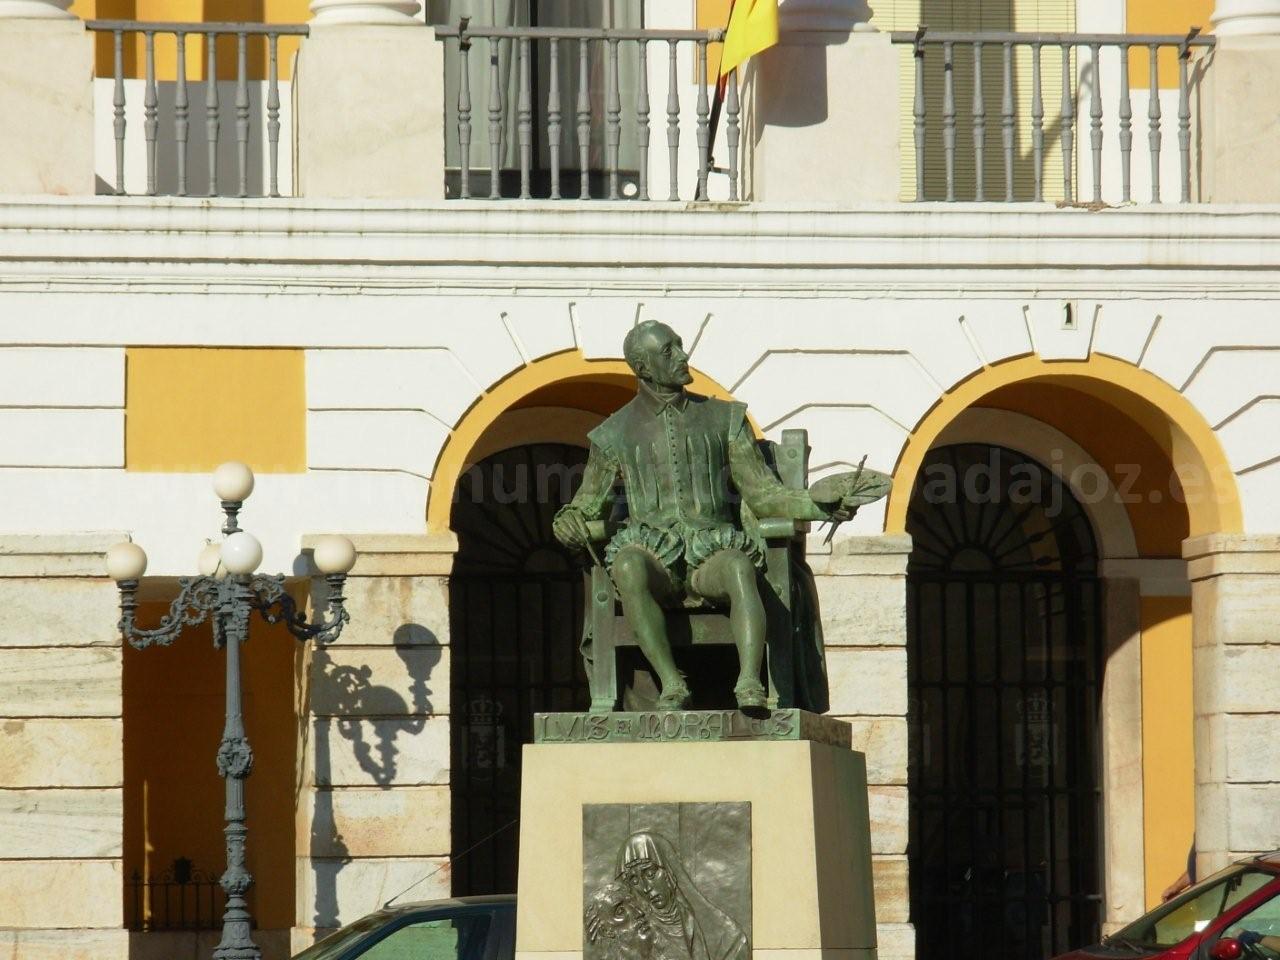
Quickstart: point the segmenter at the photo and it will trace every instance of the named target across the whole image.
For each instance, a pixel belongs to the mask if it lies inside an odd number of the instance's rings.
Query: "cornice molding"
[[[1280,283],[1280,206],[1127,207],[1096,212],[1028,204],[959,204],[905,203],[848,210],[720,204],[515,202],[501,205],[480,201],[421,204],[369,202],[98,197],[94,198],[0,199],[0,275],[6,285],[17,282],[206,283],[266,283],[359,281],[364,285],[459,281],[485,287],[573,281],[617,289],[617,268],[628,267],[627,284],[735,288],[747,282],[796,286],[878,284],[873,275],[902,275],[906,281],[971,293],[974,281],[1002,286],[1012,279],[1072,287],[1092,276],[1096,288],[1122,268],[1124,289],[1241,289],[1275,290]]]

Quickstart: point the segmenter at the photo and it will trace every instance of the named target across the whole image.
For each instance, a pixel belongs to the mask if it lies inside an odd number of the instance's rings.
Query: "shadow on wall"
[[[333,789],[348,786],[375,786],[386,790],[397,781],[400,738],[422,733],[428,717],[435,712],[429,680],[443,657],[436,634],[419,624],[403,624],[395,630],[392,641],[408,675],[410,703],[394,688],[373,682],[372,667],[335,662],[328,649],[318,645],[313,653],[311,698],[324,713],[314,719],[314,803],[309,848],[315,884],[312,922],[318,939],[340,924],[338,875],[354,859],[337,825]],[[354,767],[340,761],[335,771],[333,746],[354,760]],[[350,745],[349,750],[333,739],[335,733]]]

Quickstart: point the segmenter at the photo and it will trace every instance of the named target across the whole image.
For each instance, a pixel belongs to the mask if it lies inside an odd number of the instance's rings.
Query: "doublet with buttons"
[[[824,516],[804,491],[786,489],[767,466],[746,419],[746,405],[682,392],[666,399],[642,383],[635,398],[589,434],[591,448],[582,486],[567,509],[579,510],[586,519],[601,519],[607,511],[614,482],[621,475],[626,492],[629,518],[607,547],[606,560],[610,565],[623,546],[636,545],[653,553],[679,583],[713,553],[726,549],[740,550],[762,568],[765,554],[758,538],[742,530],[738,500],[745,500],[757,516],[791,516],[805,520]]]

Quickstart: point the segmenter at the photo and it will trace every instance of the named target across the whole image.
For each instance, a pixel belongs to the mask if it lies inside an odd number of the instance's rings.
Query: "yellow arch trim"
[[[946,426],[962,412],[996,389],[1016,383],[1040,380],[1070,386],[1110,403],[1148,432],[1167,453],[1186,489],[1199,485],[1204,494],[1187,498],[1191,537],[1213,532],[1243,532],[1243,515],[1234,475],[1216,434],[1188,399],[1154,374],[1112,357],[1096,355],[1085,361],[1045,361],[1038,357],[1023,357],[986,367],[942,397],[921,421],[906,443],[894,473],[894,487],[886,510],[885,533],[904,533],[911,488],[928,452]]]
[[[565,379],[587,376],[612,375],[634,376],[623,360],[588,360],[578,348],[541,358],[513,372],[482,395],[457,423],[441,451],[432,473],[426,513],[427,528],[431,532],[443,532],[450,528],[453,492],[471,453],[480,437],[505,412],[534,391]],[[731,394],[721,385],[691,366],[693,381],[689,388],[698,393],[722,399],[732,399]]]

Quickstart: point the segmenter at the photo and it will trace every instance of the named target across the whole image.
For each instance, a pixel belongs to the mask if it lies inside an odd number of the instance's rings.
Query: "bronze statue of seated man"
[[[583,550],[590,545],[588,521],[603,519],[610,507],[613,486],[621,475],[629,508],[626,523],[609,542],[604,557],[629,624],[660,685],[659,709],[685,709],[691,692],[675,664],[667,632],[664,608],[679,606],[686,596],[727,605],[740,668],[734,694],[740,708],[763,708],[767,702],[761,675],[766,639],[766,616],[756,574],[764,567],[764,551],[758,538],[743,528],[737,505],[739,497],[758,518],[844,521],[860,506],[886,495],[891,478],[867,469],[826,478],[809,491],[785,488],[766,463],[747,420],[745,405],[692,394],[684,389],[692,380],[681,338],[662,322],[644,321],[631,329],[624,340],[624,358],[639,380],[637,396],[590,433],[589,456],[580,490],[554,519],[554,534],[565,545]]]

